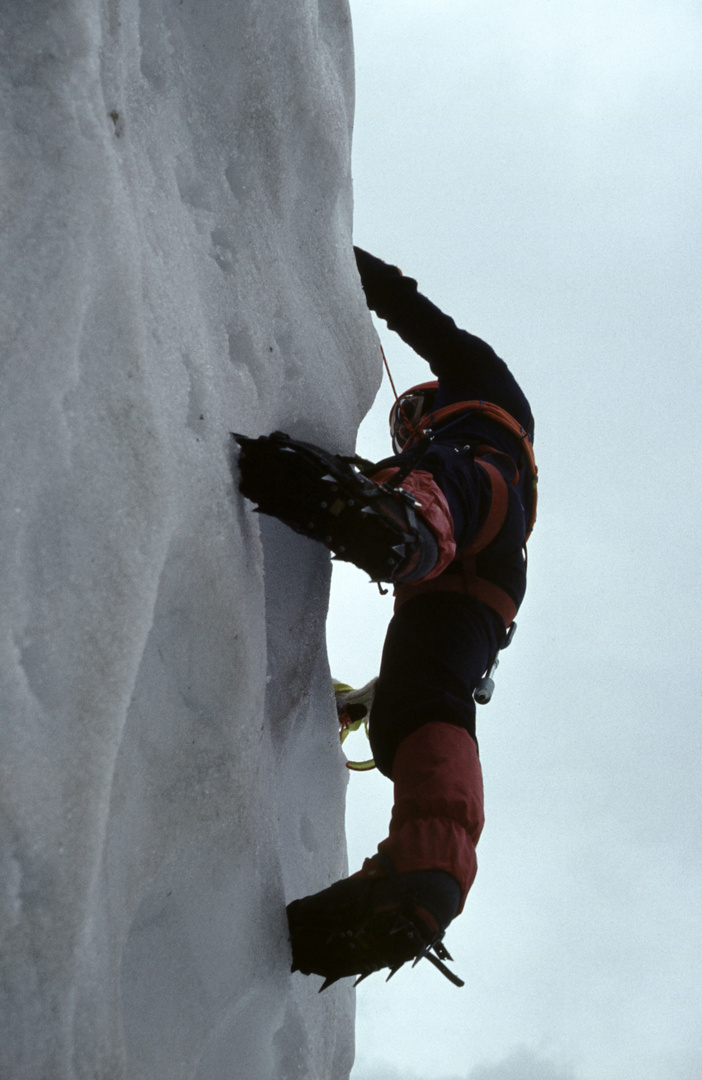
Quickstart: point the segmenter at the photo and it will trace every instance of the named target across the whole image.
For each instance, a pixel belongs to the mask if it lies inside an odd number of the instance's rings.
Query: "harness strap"
[[[494,582],[478,577],[475,556],[464,552],[459,558],[462,580],[461,584],[465,595],[472,597],[497,612],[503,620],[506,631],[512,625],[517,614],[517,606],[509,594]]]
[[[479,400],[473,400],[453,403],[433,413],[428,414],[419,421],[419,426],[422,430],[439,425],[464,413],[473,412],[478,412],[499,423],[517,437],[523,445],[523,449],[533,474],[537,472],[533,448],[527,432],[519,422],[503,408],[491,402]]]
[[[467,413],[477,412],[498,423],[518,439],[522,450],[527,460],[532,477],[532,486],[533,492],[531,510],[526,530],[525,543],[529,539],[536,519],[538,472],[532,444],[528,434],[521,424],[503,408],[493,403],[479,400],[472,400],[452,404],[425,416],[419,421],[416,441],[426,429],[433,430],[449,420],[454,420]]]
[[[475,457],[475,462],[487,473],[490,480],[492,497],[487,517],[479,531],[471,543],[464,551],[470,554],[476,553],[484,549],[498,534],[504,523],[508,506],[508,492],[506,480],[497,467],[484,459]]]
[[[395,586],[395,610],[414,596],[429,592],[442,591],[456,592],[479,601],[498,613],[508,630],[517,615],[517,606],[509,594],[494,582],[478,577],[476,555],[483,550],[496,538],[505,522],[509,498],[507,481],[498,468],[490,462],[476,456],[475,461],[488,475],[491,485],[491,502],[486,519],[470,545],[459,554],[451,565],[436,578]],[[481,450],[492,450],[488,446]]]
[[[454,573],[447,571],[438,578],[429,581],[397,586],[395,590],[395,611],[416,595],[433,592],[453,592],[477,600],[492,609],[502,618],[506,631],[513,624],[517,613],[517,606],[507,592],[494,583],[484,579],[478,578],[473,557],[461,555],[456,561],[464,564],[461,568],[465,573]]]

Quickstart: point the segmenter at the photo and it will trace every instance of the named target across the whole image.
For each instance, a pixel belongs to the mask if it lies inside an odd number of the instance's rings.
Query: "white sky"
[[[467,328],[488,340],[509,363],[533,404],[540,475],[540,515],[530,547],[529,588],[514,644],[501,665],[494,702],[479,712],[479,736],[485,777],[487,825],[479,850],[480,871],[464,914],[449,930],[447,942],[467,987],[458,991],[426,964],[400,972],[387,987],[377,975],[358,990],[357,1080],[699,1080],[702,1076],[702,821],[699,788],[701,746],[699,650],[700,327],[699,323],[702,10],[697,2],[612,0],[352,0],[357,83],[354,165],[356,241],[418,278],[421,289]],[[336,570],[328,641],[334,675],[359,684],[375,674],[391,606],[353,567]],[[385,836],[391,801],[390,782],[376,774],[351,777],[348,814],[351,869]],[[386,383],[358,438],[360,453],[383,456],[391,396]],[[403,387],[427,376],[425,364],[378,324],[397,383]]]

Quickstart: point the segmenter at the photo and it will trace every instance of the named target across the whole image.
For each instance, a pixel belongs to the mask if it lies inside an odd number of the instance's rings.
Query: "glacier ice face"
[[[380,380],[377,348],[356,276],[351,247],[350,147],[353,89],[351,30],[346,0],[283,0],[267,5],[241,0],[9,0],[0,7],[1,514],[0,949],[0,1074],[14,1079],[289,1080],[348,1075],[353,1054],[351,992],[339,986],[317,997],[318,981],[290,975],[284,903],[329,883],[345,870],[343,761],[338,744],[324,639],[330,565],[325,551],[271,521],[259,521],[230,482],[228,431],[256,434],[279,428],[347,452]]]

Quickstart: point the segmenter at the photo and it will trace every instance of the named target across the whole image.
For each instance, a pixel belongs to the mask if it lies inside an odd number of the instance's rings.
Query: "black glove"
[[[360,248],[355,246],[354,251],[361,281],[369,308],[375,311],[383,307],[390,297],[400,289],[416,289],[416,282],[409,278],[405,278],[399,268],[393,265],[387,264],[380,259]]]

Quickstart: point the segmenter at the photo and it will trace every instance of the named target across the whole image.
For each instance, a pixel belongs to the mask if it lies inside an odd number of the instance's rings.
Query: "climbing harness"
[[[494,462],[502,460],[513,469],[512,485],[519,481],[519,470],[509,456],[487,445],[473,448],[475,462],[488,474],[492,496],[487,518],[471,544],[438,579],[396,587],[397,604],[424,591],[446,590],[460,592],[485,604],[501,615],[506,627],[505,637],[473,694],[476,703],[486,704],[491,700],[495,686],[493,677],[499,664],[499,653],[509,645],[516,629],[516,606],[510,596],[495,583],[478,576],[476,556],[487,547],[498,534],[505,520],[508,506],[508,481]],[[416,385],[401,395],[397,394],[384,351],[383,359],[395,398],[389,417],[390,431],[395,453],[406,457],[409,468],[403,467],[403,479],[416,465],[417,458],[423,456],[439,431],[443,432],[470,413],[477,413],[498,423],[518,439],[532,477],[532,502],[523,545],[524,560],[526,564],[526,543],[532,532],[536,517],[538,473],[531,440],[522,425],[507,411],[491,402],[475,400],[457,402],[433,412],[432,407],[439,385],[436,380]]]
[[[530,515],[526,530],[525,543],[529,539],[536,519],[538,474],[532,443],[528,433],[514,417],[500,406],[488,401],[472,400],[456,402],[432,413],[431,408],[438,386],[438,380],[417,385],[396,398],[389,419],[393,448],[397,454],[405,453],[421,445],[424,453],[439,431],[443,432],[469,413],[477,413],[498,423],[518,439],[532,477],[532,499]],[[413,460],[411,468],[417,467]]]
[[[528,465],[532,479],[532,497],[530,515],[527,524],[524,544],[528,541],[534,526],[536,518],[538,485],[538,473],[532,444],[528,434],[521,424],[505,410],[493,403],[479,400],[454,403],[428,415],[420,421],[420,427],[423,432],[429,430],[433,432],[439,427],[443,430],[469,413],[478,413],[498,423],[518,439]],[[517,470],[515,481],[520,477]],[[509,457],[500,453],[500,457]],[[482,447],[477,447],[479,453]],[[487,446],[486,450],[493,449]]]

